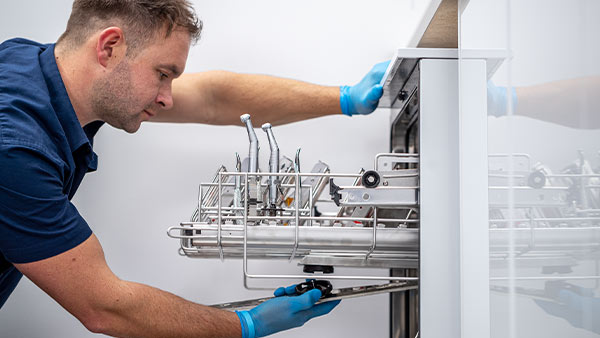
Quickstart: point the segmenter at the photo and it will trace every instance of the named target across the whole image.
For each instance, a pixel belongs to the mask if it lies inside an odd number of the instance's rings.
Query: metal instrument
[[[254,131],[250,116],[249,114],[243,114],[240,118],[245,125],[247,130],[249,141],[249,154],[248,156],[249,160],[248,165],[247,172],[252,173],[257,173],[259,170],[258,160],[259,154],[259,142],[255,132]],[[249,204],[253,205],[260,204],[262,199],[261,189],[260,184],[260,178],[257,176],[252,177],[252,179],[254,184],[249,185],[247,190],[249,198]]]
[[[249,167],[245,171],[252,173],[258,172],[258,168],[259,142],[252,125],[251,118],[249,114],[244,114],[240,116],[241,122],[245,124],[247,131],[250,143],[249,148]]]
[[[266,123],[262,125],[262,129],[266,132],[269,141],[271,152],[269,162],[270,173],[279,173],[279,148],[276,141],[272,131],[270,123]],[[269,186],[269,207],[273,214],[277,208],[276,204],[277,204],[279,188],[279,181],[278,176],[269,176],[268,182]]]

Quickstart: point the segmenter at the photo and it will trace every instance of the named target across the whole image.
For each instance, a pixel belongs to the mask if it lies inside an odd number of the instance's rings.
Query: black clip
[[[329,182],[330,188],[330,194],[332,199],[339,208],[340,204],[340,200],[342,197],[342,195],[338,192],[341,190],[342,190],[339,186],[335,185],[333,181],[333,178],[330,178]]]
[[[303,294],[313,289],[319,289],[322,294],[321,298],[322,298],[329,294],[333,289],[332,285],[329,281],[325,280],[320,280],[310,279],[305,282],[297,284],[295,288],[296,294],[299,295]]]

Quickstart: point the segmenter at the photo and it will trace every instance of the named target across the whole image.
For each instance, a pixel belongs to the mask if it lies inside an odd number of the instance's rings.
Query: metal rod
[[[373,246],[373,232],[370,228],[348,227],[341,227],[337,229],[320,229],[316,227],[303,227],[297,251],[302,251],[305,255],[307,250],[311,250],[314,257],[324,250],[336,250],[336,254],[351,253],[354,257],[359,256],[364,260],[366,252]],[[259,253],[266,253],[270,250],[286,253],[288,259],[293,248],[290,244],[294,242],[295,231],[294,227],[279,227],[275,229],[269,226],[249,226],[247,233],[247,247],[259,250]],[[386,228],[377,229],[375,252],[384,253],[415,253],[418,248],[418,229]],[[210,249],[218,254],[218,249],[216,245],[217,233],[214,227],[193,230],[194,235],[180,235],[181,230],[192,230],[188,228],[183,228],[178,227],[169,229],[168,235],[172,238],[184,238],[193,240],[192,245],[199,248]],[[225,225],[223,234],[222,244],[227,253],[240,251],[243,243],[244,228],[233,225]],[[328,251],[327,256],[333,252]]]
[[[377,241],[377,207],[374,207],[374,211],[373,218],[374,219],[373,224],[373,242],[371,247],[367,253],[365,257],[365,260],[369,259],[370,255],[372,254],[376,247]]]
[[[221,209],[225,211],[242,211],[245,209],[242,207],[222,207]],[[204,206],[203,205],[202,210],[207,211],[214,211],[218,209],[217,207],[212,207]],[[295,211],[295,208],[282,208],[283,212],[284,211],[292,212]],[[311,210],[307,208],[305,209],[300,209],[301,212],[308,212]]]
[[[314,198],[313,193],[313,188],[314,187],[310,186],[309,195],[310,196],[309,203],[309,217],[313,217],[314,201],[313,203]],[[313,225],[313,221],[311,218],[309,221],[309,226],[311,226]]]
[[[218,191],[218,223],[217,228],[218,226],[218,232],[217,245],[219,249],[219,253],[221,261],[225,260],[224,259],[223,249],[221,241],[222,218],[221,206],[222,202],[222,190],[221,173],[219,173],[219,177],[218,184],[219,182]]]
[[[491,281],[514,280],[528,281],[547,280],[587,280],[591,279],[593,280],[600,279],[600,276],[531,276],[527,277],[526,275],[522,277],[490,277]]]
[[[548,178],[600,178],[600,174],[550,174],[548,175],[544,175]]]
[[[357,217],[348,217],[326,216],[300,216],[300,221],[307,220],[317,220],[315,221],[324,220],[347,221],[369,222],[373,222],[373,218]],[[259,220],[294,220],[296,216],[233,216],[228,216],[228,218],[233,219],[238,219],[240,218],[254,221]],[[415,223],[419,223],[419,219],[409,220],[398,218],[379,218],[379,222],[388,222]],[[196,225],[202,225],[202,222],[181,222],[180,225],[187,225],[191,226]],[[557,229],[556,227],[551,229]]]
[[[241,176],[236,176],[234,177],[235,181],[234,196],[233,205],[236,211],[238,211],[238,208],[241,209]],[[236,157],[236,170],[237,172],[241,172],[241,162],[239,154],[237,152],[235,153]],[[236,216],[240,214],[236,212]]]
[[[509,178],[524,178],[527,176],[523,175],[517,175],[499,174],[488,174],[488,177],[492,177]]]
[[[351,178],[362,177],[362,174],[352,174],[334,173],[336,174],[328,173],[298,173],[298,176],[303,177],[328,177]],[[243,176],[244,172],[239,173],[237,172],[223,172],[223,174],[233,176],[238,175]],[[286,173],[280,172],[277,176],[297,176],[295,172]],[[270,175],[267,173],[252,173],[252,176],[256,176],[260,177]],[[202,184],[208,184],[204,183]]]
[[[203,187],[217,187],[219,183],[201,183],[202,188]],[[227,187],[235,187],[235,183],[230,183],[224,182],[223,181],[222,186]],[[288,184],[281,184],[281,187],[287,187],[292,188],[296,186],[292,183]],[[308,185],[303,185],[302,184],[301,189],[308,189],[312,186]],[[258,176],[256,177],[266,176],[260,174],[254,175],[254,174],[251,176]],[[261,187],[268,187],[268,184],[261,184]],[[230,173],[224,172],[224,174],[229,175],[231,174]],[[238,174],[241,174],[237,176],[243,176],[243,172]],[[230,175],[232,176],[236,176],[237,175]]]
[[[243,265],[244,287],[248,289],[247,280],[247,241],[248,211],[247,213],[248,207],[249,190],[248,188],[244,191],[246,191],[244,201],[244,206],[246,211],[243,214],[244,237],[243,240]],[[244,180],[247,187],[249,182],[247,173],[245,173]]]
[[[197,216],[197,220],[200,221],[201,221],[200,216],[201,207],[203,202],[203,194],[202,185],[200,185],[199,190],[198,202],[197,209],[198,214]]]
[[[290,258],[290,262],[294,259],[298,247],[299,237],[299,230],[300,214],[299,216],[300,202],[299,200],[300,196],[299,190],[300,182],[298,174],[300,173],[296,173],[295,186],[296,184],[295,193],[295,205],[296,209],[295,216],[295,238],[293,250]]]
[[[334,275],[327,275],[327,280],[378,280],[401,281],[415,281],[419,280],[419,277],[401,277],[379,276],[346,276],[342,275],[338,276]],[[258,275],[248,274],[246,278],[263,279],[299,279],[314,278],[314,274],[298,275]]]
[[[403,223],[404,226],[407,226],[407,223],[412,223],[416,221],[417,224],[419,222],[418,218],[417,220],[414,219],[410,220],[409,218],[414,211],[416,210],[411,208],[407,214],[407,215],[404,222]]]
[[[380,176],[383,178],[389,178],[387,179],[394,178],[400,178],[413,177],[417,177],[420,175],[417,173],[413,173],[415,174],[410,173],[412,174],[403,174],[385,175]]]
[[[572,217],[570,218],[544,218],[522,219],[490,219],[489,222],[492,223],[498,223],[519,222],[527,222],[531,221],[542,222],[550,222],[573,221],[600,221],[600,217]],[[557,228],[552,228],[555,229]]]

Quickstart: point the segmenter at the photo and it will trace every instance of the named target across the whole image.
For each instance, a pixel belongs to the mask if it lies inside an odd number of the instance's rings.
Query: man
[[[200,37],[201,25],[186,0],[76,0],[65,32],[55,45],[44,45],[21,39],[9,40],[0,45],[0,306],[5,302],[23,273],[92,331],[115,336],[144,337],[260,337],[301,325],[311,318],[328,313],[337,303],[314,305],[321,295],[317,289],[300,296],[293,296],[293,288],[280,288],[274,293],[278,297],[249,311],[229,313],[189,302],[166,292],[140,284],[121,280],[113,274],[106,264],[100,244],[70,201],[86,172],[96,170],[97,158],[92,149],[94,135],[104,122],[131,133],[137,131],[142,121],[189,122],[220,124],[238,124],[241,113],[251,112],[256,122],[286,123],[331,114],[368,114],[374,110],[382,93],[379,83],[386,65],[378,64],[357,86],[327,87],[264,76],[216,72],[182,75],[190,45]]]

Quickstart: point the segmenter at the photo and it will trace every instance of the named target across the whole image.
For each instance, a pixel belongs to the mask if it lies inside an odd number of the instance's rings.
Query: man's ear
[[[104,67],[110,67],[111,65],[118,64],[125,55],[127,48],[123,31],[118,27],[110,27],[103,30],[98,37],[96,48],[96,54],[98,62]]]

